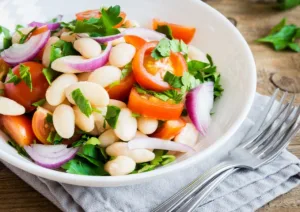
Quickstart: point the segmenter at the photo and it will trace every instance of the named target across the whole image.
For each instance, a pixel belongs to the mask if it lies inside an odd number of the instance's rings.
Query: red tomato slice
[[[94,10],[89,10],[81,12],[76,14],[76,19],[81,21],[90,19],[91,18],[100,18],[101,16],[100,10],[98,9]],[[122,21],[118,24],[115,26],[113,27],[118,28],[119,28],[124,24],[126,17],[126,13],[122,12],[121,11],[120,16],[122,19]]]
[[[133,60],[133,70],[134,76],[137,82],[144,88],[160,92],[171,89],[170,85],[166,82],[162,80],[165,73],[166,69],[173,69],[173,73],[177,76],[182,76],[187,69],[187,65],[185,60],[181,54],[172,52],[170,57],[162,59],[157,61],[153,59],[150,55],[153,49],[157,46],[158,42],[148,42],[143,45],[137,52]]]
[[[189,27],[181,25],[170,23],[158,20],[159,19],[153,19],[153,29],[156,30],[158,26],[163,25],[167,25],[171,28],[174,38],[181,40],[182,40],[187,44],[189,44],[192,40],[194,37],[196,30],[197,29],[193,27]]]
[[[32,128],[34,133],[38,140],[44,144],[49,144],[49,141],[48,143],[47,139],[51,131],[55,131],[51,123],[50,125],[46,120],[47,114],[51,114],[52,113],[45,109],[44,108],[38,107],[33,116],[32,121]]]
[[[31,127],[31,120],[22,114],[21,116],[1,116],[0,119],[1,124],[4,128],[4,129],[14,141],[22,147],[25,146],[32,144],[35,139],[35,137],[33,131]]]
[[[131,90],[135,82],[135,80],[133,76],[133,74],[131,74],[128,76],[119,83],[121,84],[111,87],[110,89],[109,85],[106,89],[110,97],[110,99],[114,99],[122,101],[126,101],[128,98]]]
[[[165,102],[157,98],[152,96],[142,95],[137,92],[135,88],[134,87],[131,91],[128,104],[128,108],[132,110],[135,113],[140,114],[146,117],[152,118],[160,120],[170,120],[177,119],[180,117],[184,107],[183,103],[176,104],[172,102]]]
[[[172,139],[177,135],[179,134],[181,130],[185,127],[186,124],[187,123],[180,118],[179,119],[173,120],[169,120],[164,123],[152,136],[153,137],[159,138],[167,140],[171,140]]]
[[[133,45],[137,50],[141,48],[146,42],[144,39],[137,36],[131,35],[128,35],[124,36],[124,38],[126,42],[127,43]]]
[[[22,79],[21,82],[16,85],[13,84],[15,83],[6,83],[5,86],[5,93],[7,97],[13,100],[14,100],[25,107],[27,112],[29,112],[35,109],[35,108],[32,104],[44,98],[45,98],[45,93],[49,85],[45,77],[42,72],[43,66],[42,64],[35,62],[26,62],[22,64],[30,68],[29,71],[31,75],[33,88],[31,93],[30,89]],[[13,68],[13,73],[17,75],[18,76],[20,76],[19,71],[19,69],[20,65],[17,66]]]

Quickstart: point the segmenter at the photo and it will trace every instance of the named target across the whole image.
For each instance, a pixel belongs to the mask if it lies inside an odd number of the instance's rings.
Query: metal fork
[[[300,112],[300,107],[293,107],[295,96],[295,94],[289,103],[285,105],[286,92],[282,97],[276,111],[273,114],[269,120],[267,120],[267,116],[274,104],[278,91],[276,90],[269,102],[260,116],[261,118],[257,121],[255,126],[250,131],[246,137],[246,142],[244,142],[231,151],[227,158],[220,164],[214,167],[193,181],[163,203],[153,210],[153,212],[169,212],[179,208],[177,211],[191,212],[194,209],[209,195],[214,188],[228,176],[241,168],[253,170],[275,159],[288,144],[290,140],[300,128],[300,126],[297,122]]]

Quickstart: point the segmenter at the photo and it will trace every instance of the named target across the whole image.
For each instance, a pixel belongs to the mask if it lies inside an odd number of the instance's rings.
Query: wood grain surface
[[[249,44],[254,55],[257,66],[258,84],[257,91],[262,94],[270,95],[276,86],[291,92],[300,92],[300,53],[295,53],[288,51],[280,52],[276,52],[269,47],[255,42],[256,39],[266,35],[272,27],[279,22],[282,18],[286,17],[289,23],[293,23],[300,26],[300,7],[287,11],[282,12],[274,9],[274,3],[269,3],[275,1],[253,0],[206,0],[207,3],[218,10],[231,20],[237,27],[246,39]],[[59,211],[54,205],[7,169],[4,165],[0,163],[0,211],[7,212],[36,212],[40,211],[47,212],[54,212]],[[300,212],[300,186],[286,194],[279,197],[262,208],[258,212],[264,212],[268,211],[277,212]],[[298,135],[289,146],[289,150],[300,158],[300,135]],[[300,103],[300,94],[296,100]]]

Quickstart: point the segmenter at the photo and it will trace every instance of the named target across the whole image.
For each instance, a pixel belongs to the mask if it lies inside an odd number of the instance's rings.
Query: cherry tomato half
[[[152,134],[152,137],[161,138],[161,139],[170,140],[174,138],[175,136],[179,134],[181,130],[185,127],[186,124],[187,123],[180,118],[179,119],[173,120],[169,120],[164,123],[157,131]]]
[[[47,114],[51,114],[52,113],[45,109],[44,108],[38,107],[33,116],[32,121],[32,128],[34,133],[38,140],[44,144],[49,144],[49,142],[47,140],[48,137],[51,132],[51,131],[55,131],[51,123],[50,125],[46,120]]]
[[[137,92],[135,88],[134,87],[131,91],[129,98],[128,107],[130,109],[135,113],[140,114],[146,117],[152,118],[160,120],[172,120],[177,119],[180,117],[184,107],[183,103],[176,104],[172,102],[167,101],[167,102],[161,100],[155,97],[146,95],[142,95]]]
[[[122,101],[126,101],[128,98],[131,90],[135,82],[135,80],[132,73],[125,78],[126,79],[121,80],[120,84],[112,87],[110,89],[109,85],[106,89],[109,95],[110,99],[114,99]]]
[[[35,138],[31,125],[31,120],[22,114],[21,116],[1,116],[0,119],[1,124],[4,128],[4,129],[14,141],[22,147],[25,146],[32,144]]]
[[[21,82],[16,85],[13,84],[15,83],[6,83],[5,86],[5,93],[7,97],[13,100],[14,100],[25,107],[27,112],[33,111],[35,107],[32,104],[44,98],[45,98],[45,92],[49,85],[45,77],[42,72],[43,66],[42,64],[35,62],[26,62],[21,64],[25,65],[25,66],[29,67],[29,71],[31,75],[32,84],[33,88],[31,92],[30,89],[27,85],[22,79]],[[17,75],[17,76],[21,76],[20,75],[19,71],[20,65],[17,66],[13,68],[13,73]]]
[[[160,60],[156,60],[150,56],[153,49],[157,46],[158,42],[148,42],[143,45],[137,52],[133,60],[133,70],[134,76],[137,82],[144,88],[160,92],[171,89],[170,85],[166,82],[163,79],[166,70],[172,70],[173,74],[177,76],[182,76],[187,69],[187,64],[183,56],[179,53],[175,53],[171,52],[171,56],[167,58],[164,58]]]
[[[189,44],[192,40],[194,37],[196,30],[196,28],[170,23],[158,20],[159,19],[153,19],[153,28],[155,31],[158,27],[159,26],[163,25],[167,25],[171,28],[174,38],[181,40],[182,40],[187,44]]]

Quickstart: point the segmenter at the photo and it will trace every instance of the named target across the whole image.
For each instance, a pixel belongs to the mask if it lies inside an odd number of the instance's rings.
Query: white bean
[[[199,49],[191,45],[189,45],[188,52],[188,57],[192,60],[198,60],[204,62],[209,63],[208,59],[206,58],[206,54],[205,54]]]
[[[63,138],[68,139],[72,137],[74,133],[75,129],[75,115],[73,110],[71,106],[66,105],[62,104],[63,105],[59,105],[55,110],[53,114],[53,121],[54,127],[57,133]]]
[[[148,136],[144,134],[139,131],[137,131],[135,136],[134,139],[139,138],[143,138],[148,137]]]
[[[74,106],[73,108],[75,116],[75,122],[77,127],[86,132],[89,132],[93,130],[95,125],[94,122],[94,116],[91,115],[88,117],[80,111],[79,107],[78,106]]]
[[[133,139],[136,134],[137,130],[137,119],[132,116],[132,112],[127,108],[122,108],[119,115],[116,126],[115,130],[114,130],[116,135],[122,140],[124,141],[128,141],[132,139]]]
[[[49,104],[53,106],[56,106],[62,103],[65,99],[65,92],[66,88],[72,84],[76,83],[78,80],[75,74],[62,74],[56,79],[52,82],[51,86],[47,89],[46,94],[46,99]]]
[[[104,167],[105,171],[106,171],[112,176],[119,176],[126,175],[135,170],[136,164],[131,158],[124,156],[120,156],[112,160],[107,162]]]
[[[20,42],[21,36],[18,32],[15,32],[12,36],[12,43],[15,44]],[[27,35],[32,29],[33,31],[33,27],[29,27],[25,28],[20,28],[19,31],[25,35]]]
[[[98,69],[97,69],[93,72],[91,74],[88,80],[88,81],[96,83],[102,86],[102,87],[106,87],[115,82],[120,80],[121,76],[121,71],[119,68],[112,66],[105,66]]]
[[[101,113],[93,112],[94,119],[95,121],[95,125],[99,133],[101,133],[105,131],[107,129],[109,129],[109,125],[108,124],[105,120],[104,116],[105,116],[107,111],[107,107],[101,107],[103,108],[98,107],[97,109],[101,111]]]
[[[58,40],[59,42],[59,38],[57,37],[53,37],[49,38],[49,39],[45,47],[45,49],[43,53],[42,62],[45,67],[49,67],[50,63],[50,56],[51,54],[52,44],[55,44]]]
[[[110,156],[121,156],[121,155],[130,157],[131,158],[137,163],[149,162],[155,158],[155,154],[149,150],[145,149],[139,149],[129,150],[128,145],[126,142],[115,142],[106,148],[106,153]]]
[[[198,131],[197,130],[192,123],[187,123],[186,125],[181,131],[174,139],[174,141],[180,143],[185,144],[189,146],[194,147],[198,139],[199,135]]]
[[[90,135],[97,136],[98,136],[101,134],[99,133],[97,127],[95,126],[93,130],[87,133]]]
[[[88,81],[89,77],[91,74],[91,72],[84,72],[86,73],[82,73],[77,75],[78,79],[78,81]]]
[[[21,105],[13,100],[10,99],[2,96],[0,96],[0,114],[5,115],[9,115],[14,116],[21,115],[25,113],[25,108]]]
[[[122,43],[125,43],[125,41],[124,37],[122,37],[117,39],[116,39],[112,41],[112,45],[115,46]]]
[[[112,48],[111,53],[110,51],[109,61],[111,65],[115,66],[120,68],[125,66],[126,65],[131,62],[135,54],[136,50],[134,46],[130,44],[125,43],[121,43]]]
[[[110,107],[111,106],[115,106],[121,108],[125,108],[128,106],[123,102],[118,100],[110,99],[109,102]]]
[[[61,40],[68,42],[73,42],[75,41],[77,37],[76,33],[70,32],[62,32],[61,36],[60,37]]]
[[[158,120],[150,118],[143,117],[139,117],[137,121],[138,121],[138,128],[142,133],[147,134],[151,134],[155,132],[158,127]]]
[[[94,40],[90,38],[80,38],[74,42],[74,48],[84,57],[89,59],[92,58],[96,57],[100,55],[102,51],[100,44]]]
[[[114,129],[110,129],[104,132],[99,136],[100,144],[99,146],[102,147],[106,147],[110,145],[119,140],[117,136],[115,134],[113,130]]]
[[[75,104],[75,103],[72,97],[72,92],[77,89],[80,89],[83,94],[87,100],[89,100],[92,105],[99,107],[103,107],[108,105],[109,103],[109,96],[106,90],[101,86],[95,83],[91,82],[79,82],[74,84],[73,84],[66,88],[65,93],[68,100],[73,104]]]

